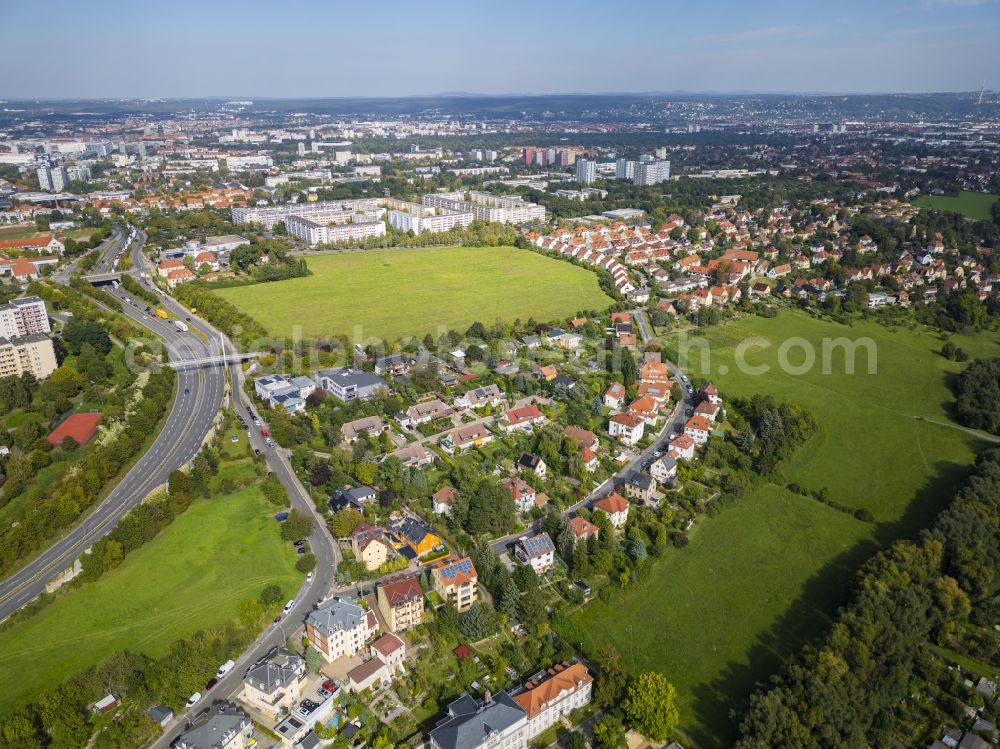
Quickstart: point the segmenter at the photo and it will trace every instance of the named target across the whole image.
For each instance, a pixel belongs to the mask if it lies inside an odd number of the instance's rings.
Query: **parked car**
[[[234,435],[231,435],[231,442],[235,443],[238,442],[238,437],[236,434],[232,434]]]
[[[275,519],[279,522],[283,522],[287,520],[289,513],[287,512],[282,512],[275,515]]]
[[[294,599],[290,599],[286,604],[283,609],[283,614],[288,614],[292,609],[296,603]]]
[[[307,554],[307,550],[304,546],[296,548],[296,553],[302,555]]]
[[[218,679],[214,677],[207,682],[205,687],[206,691],[208,691],[215,687],[218,683]]]
[[[234,660],[230,659],[219,667],[217,671],[216,678],[221,679],[227,674],[234,668],[236,664]]]
[[[190,696],[186,704],[186,708],[191,708],[201,700],[202,696],[201,692],[196,692]]]
[[[305,539],[299,539],[295,541],[294,540],[293,544],[295,547],[299,547],[304,546],[306,542]]]
[[[337,684],[332,680],[327,680],[322,683],[322,688],[327,691],[331,693],[331,694],[337,690]]]
[[[261,429],[260,432],[261,436],[265,438],[265,439],[269,437],[269,432],[265,429]]]
[[[311,570],[309,573],[308,571],[306,578],[306,582],[308,583],[312,582],[312,581],[314,577],[314,574]]]
[[[262,454],[260,449],[258,448],[254,448],[255,454],[258,458]]]

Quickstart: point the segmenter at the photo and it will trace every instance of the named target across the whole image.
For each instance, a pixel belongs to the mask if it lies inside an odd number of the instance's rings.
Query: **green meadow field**
[[[265,585],[276,582],[290,598],[301,582],[291,545],[282,542],[270,506],[257,488],[247,488],[230,495],[196,502],[151,542],[129,555],[118,568],[56,601],[28,619],[0,633],[0,716],[36,695],[41,689],[58,683],[82,669],[98,663],[113,651],[126,649],[156,656],[164,654],[171,643],[200,629],[211,628],[236,618],[237,602],[244,598],[256,598]]]
[[[259,321],[272,335],[287,336],[299,325],[304,337],[326,337],[344,333],[354,339],[356,326],[360,326],[361,337],[389,340],[410,336],[437,335],[440,328],[463,331],[476,320],[488,325],[496,321],[534,318],[540,322],[576,314],[578,310],[606,309],[612,300],[600,290],[595,272],[513,247],[469,248],[457,247],[358,252],[310,257],[307,261],[311,276],[283,281],[217,290],[219,295]]]
[[[967,191],[961,191],[957,197],[945,196],[921,196],[914,201],[916,205],[939,210],[952,211],[960,213],[971,219],[988,221],[992,219],[991,212],[991,207],[1000,197],[992,194]]]
[[[808,640],[825,631],[855,570],[870,555],[899,537],[915,535],[942,508],[978,453],[996,439],[962,430],[949,417],[952,396],[946,378],[966,365],[950,362],[938,353],[943,339],[928,330],[891,330],[871,322],[856,322],[853,328],[818,320],[798,312],[783,312],[776,318],[749,317],[705,331],[710,353],[706,372],[700,369],[702,349],[694,349],[687,370],[694,380],[714,380],[724,398],[745,397],[759,392],[798,403],[816,413],[820,431],[784,465],[773,483],[764,483],[714,519],[706,519],[692,528],[691,544],[660,559],[649,581],[608,606],[596,600],[572,616],[567,636],[595,647],[610,640],[632,673],[653,669],[661,671],[678,687],[683,728],[705,747],[724,747],[733,740],[736,718],[755,684],[765,680]],[[833,357],[831,374],[814,371],[798,376],[782,372],[777,360],[780,344],[793,335],[811,343],[820,357],[823,338],[871,338],[876,350],[877,374],[869,375],[864,355],[857,356],[855,375],[845,374],[843,357]],[[812,489],[829,488],[831,498],[847,506],[870,509],[877,521],[869,524],[786,490],[789,481]],[[747,338],[767,339],[771,347],[750,349],[746,363],[771,367],[767,374],[756,376],[738,371],[735,346]],[[974,356],[1000,356],[1000,344],[988,334],[975,337],[954,336],[951,340]],[[803,358],[793,352],[788,358],[795,364]],[[677,336],[668,341],[676,350]]]

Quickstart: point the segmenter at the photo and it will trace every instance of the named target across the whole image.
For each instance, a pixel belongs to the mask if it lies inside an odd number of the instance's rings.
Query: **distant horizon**
[[[244,93],[164,96],[150,95],[114,96],[110,95],[80,96],[11,97],[0,94],[0,102],[9,103],[143,101],[220,101],[231,100],[276,101],[329,100],[366,100],[452,98],[535,98],[558,97],[656,97],[685,96],[730,97],[773,96],[798,97],[889,96],[931,96],[979,94],[980,88],[971,89],[912,91],[900,90],[842,91],[746,90],[701,90],[689,89],[637,91],[582,91],[518,92],[491,93],[452,91],[429,93],[365,95],[331,95],[325,94],[288,96]],[[986,87],[981,90],[986,94],[1000,94],[1000,90]]]
[[[438,0],[430,6],[387,0],[376,7],[315,0],[288,0],[279,7],[263,0],[176,0],[168,6],[112,0],[48,0],[43,17],[32,4],[11,4],[0,27],[0,64],[17,73],[1,84],[5,97],[15,100],[171,99],[216,98],[219,91],[256,91],[259,98],[409,98],[441,95],[427,92],[481,92],[540,91],[737,92],[910,93],[976,91],[985,83],[1000,87],[1000,0],[843,0],[837,3],[802,3],[795,0],[719,0],[711,4],[626,0],[612,7],[597,0],[509,0],[501,7],[450,0]]]

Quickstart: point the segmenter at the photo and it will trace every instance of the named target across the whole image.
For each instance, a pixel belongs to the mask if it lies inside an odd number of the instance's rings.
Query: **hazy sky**
[[[0,23],[0,96],[10,98],[245,96],[368,96],[430,94],[443,92],[512,93],[663,91],[799,91],[803,92],[950,91],[1000,87],[1000,0],[685,0],[528,0],[424,0],[420,2],[345,0],[176,0],[164,3],[147,0],[41,0],[37,2],[1,3]]]

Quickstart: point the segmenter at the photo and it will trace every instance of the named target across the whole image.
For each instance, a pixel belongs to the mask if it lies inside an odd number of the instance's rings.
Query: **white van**
[[[295,604],[295,600],[293,599],[284,605],[283,614],[287,615],[291,611]]]
[[[186,704],[186,708],[190,708],[197,704],[201,700],[202,696],[200,692],[196,692],[192,694]]]
[[[230,659],[219,667],[216,676],[217,679],[221,679],[233,669],[236,665],[234,660]]]

